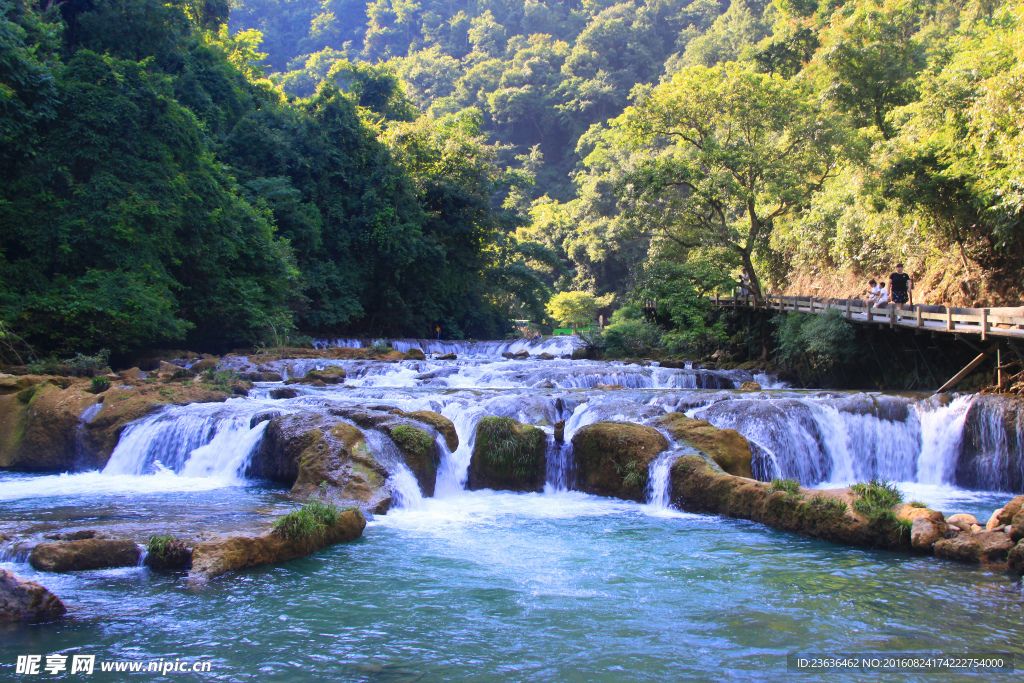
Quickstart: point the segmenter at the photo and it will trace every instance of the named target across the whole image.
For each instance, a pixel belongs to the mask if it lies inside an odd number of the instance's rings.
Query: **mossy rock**
[[[393,426],[388,425],[387,430],[396,447],[402,452],[405,462],[416,478],[419,484],[423,495],[428,497],[433,495],[437,469],[440,463],[437,445],[431,435],[422,429],[408,424],[398,424]]]
[[[858,497],[850,489],[814,490],[799,488],[794,492],[774,489],[770,484],[725,473],[702,455],[694,454],[681,456],[671,468],[671,504],[676,508],[693,512],[710,513],[751,520],[777,528],[833,542],[862,546],[906,550],[910,550],[910,533],[881,519],[869,520],[852,509]]]
[[[584,426],[577,431],[572,440],[580,490],[597,495],[617,497],[641,502],[645,500],[650,463],[669,446],[664,436],[654,428],[629,422],[603,421]]]
[[[703,420],[697,420],[686,417],[683,413],[673,412],[658,419],[657,424],[668,432],[675,440],[686,444],[706,454],[728,474],[749,478],[753,478],[752,467],[752,450],[748,440],[737,431],[730,429],[720,429]]]
[[[271,479],[291,486],[294,494],[312,493],[324,485],[334,494],[342,498],[373,506],[388,496],[384,488],[388,473],[371,454],[359,428],[334,418],[313,413],[282,415],[271,419],[266,429],[261,446],[248,465],[246,475],[250,477]]]
[[[474,446],[468,472],[467,488],[471,490],[485,489],[523,491],[542,491],[546,476],[546,452],[547,436],[542,430],[507,417],[486,417],[481,419],[477,426]]]
[[[102,399],[93,394],[88,380],[58,378],[59,382],[43,381],[30,383],[18,392],[0,396],[0,469],[60,472],[91,466],[92,462],[78,462],[79,453],[76,447],[76,433],[81,425],[80,416],[85,409]]]
[[[417,348],[410,348],[404,355],[404,360],[413,360],[422,361],[426,359],[425,355],[423,351]]]
[[[428,424],[439,432],[444,438],[449,451],[454,452],[459,447],[459,439],[453,422],[439,413],[431,411],[413,411],[415,412],[403,413],[404,417]]]

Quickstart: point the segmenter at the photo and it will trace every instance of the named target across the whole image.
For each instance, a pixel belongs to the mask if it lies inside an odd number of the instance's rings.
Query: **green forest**
[[[0,319],[7,330],[46,352],[277,343],[307,335],[429,335],[439,325],[448,338],[504,336],[514,319],[544,320],[552,294],[584,291],[618,313],[616,323],[637,320],[640,302],[655,301],[673,344],[692,343],[705,333],[701,296],[731,290],[741,266],[749,269],[755,293],[797,291],[812,285],[835,295],[859,295],[865,282],[904,260],[924,296],[938,303],[1018,304],[1024,289],[1024,8],[1020,3],[894,0],[650,1],[375,0],[0,0]]]

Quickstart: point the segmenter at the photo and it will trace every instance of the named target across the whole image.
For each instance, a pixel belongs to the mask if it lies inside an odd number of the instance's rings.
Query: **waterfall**
[[[481,357],[501,357],[501,353],[514,353],[525,350],[532,355],[547,353],[557,356],[569,355],[583,344],[577,336],[563,336],[527,340],[523,339],[504,341],[471,341],[420,339],[394,339],[389,342],[392,348],[405,353],[412,349],[418,349],[427,354],[437,353],[442,354],[454,353],[460,356]],[[349,348],[362,348],[369,345],[358,339],[314,339],[313,344],[314,348],[323,349],[334,347]]]
[[[225,415],[221,404],[203,404],[196,406],[172,407],[128,425],[102,473],[106,475],[147,475],[166,469],[186,477],[211,477],[234,483],[242,483],[242,474],[249,459],[258,446],[268,423],[263,422],[250,428],[251,412],[229,412]]]
[[[459,441],[459,445],[455,452],[443,452],[435,486],[435,497],[444,497],[458,494],[464,490],[468,477],[468,470],[475,442],[476,428],[480,420],[487,414],[481,406],[468,407],[453,403],[445,406],[441,414],[451,420],[455,426]]]
[[[649,464],[647,491],[647,503],[656,510],[663,510],[669,508],[671,483],[671,467],[683,453],[677,450],[663,452]]]
[[[1024,407],[1017,401],[1010,402],[998,397],[981,396],[972,401],[964,416],[964,426],[956,460],[954,480],[957,484],[966,488],[1019,492],[1024,488]]]
[[[405,463],[401,453],[389,436],[375,430],[364,430],[364,436],[367,444],[374,457],[389,473],[387,483],[392,495],[393,506],[397,508],[414,508],[421,507],[423,503],[423,495],[415,476]]]

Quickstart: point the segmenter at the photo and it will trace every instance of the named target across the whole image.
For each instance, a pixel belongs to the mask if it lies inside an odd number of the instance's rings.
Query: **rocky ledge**
[[[284,562],[309,555],[325,547],[339,543],[354,541],[361,536],[366,524],[365,515],[357,508],[350,508],[339,512],[333,524],[326,526],[318,533],[300,537],[290,537],[278,529],[256,537],[229,537],[225,539],[197,544],[192,551],[192,562],[188,580],[192,585],[201,585],[228,572],[269,564]]]

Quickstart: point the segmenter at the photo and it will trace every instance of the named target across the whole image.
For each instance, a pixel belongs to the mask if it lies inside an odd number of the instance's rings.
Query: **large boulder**
[[[369,451],[361,431],[356,427],[331,416],[317,413],[300,413],[274,417],[266,428],[260,448],[250,461],[245,474],[250,477],[265,478],[290,485],[293,493],[310,493],[318,490],[323,483],[337,496],[374,507],[387,497],[384,487],[388,474]]]
[[[20,377],[20,384],[26,388],[0,396],[0,469],[59,472],[73,470],[78,467],[79,452],[76,435],[81,425],[80,415],[100,399],[89,391],[89,380],[62,378],[33,378]],[[18,383],[6,382],[16,387]]]
[[[40,543],[34,547],[29,556],[29,564],[38,571],[61,572],[132,566],[137,566],[141,552],[137,544],[128,540],[104,539],[90,539]]]
[[[737,431],[730,429],[720,429],[703,420],[697,420],[686,417],[683,413],[672,412],[657,420],[657,424],[668,432],[674,440],[688,445],[706,454],[726,472],[733,475],[749,478],[753,478],[752,467],[752,449],[747,439]]]
[[[579,489],[588,493],[639,501],[645,500],[650,463],[670,445],[662,434],[654,428],[633,423],[602,421],[581,427],[573,437],[572,442],[577,471]]]
[[[288,538],[276,531],[254,537],[231,537],[221,540],[199,543],[193,548],[191,570],[189,576],[190,583],[201,584],[228,572],[268,564],[281,563],[309,555],[323,548],[337,543],[353,541],[361,536],[366,524],[365,515],[357,508],[350,508],[340,513],[335,524],[325,529],[319,534],[298,539]]]
[[[932,553],[934,544],[939,541],[943,540],[948,530],[948,526],[945,522],[934,520],[924,516],[913,519],[911,531],[911,547],[918,552]]]
[[[478,424],[468,472],[467,488],[471,490],[485,489],[523,491],[542,491],[546,476],[546,450],[547,436],[542,430],[507,417],[484,417]]]
[[[979,564],[998,564],[1007,562],[1008,554],[1014,544],[1009,535],[1001,532],[984,532],[978,533],[961,532],[953,538],[940,540],[933,546],[935,556],[947,559]]]
[[[426,359],[426,357],[423,351],[417,348],[410,348],[404,355],[404,360],[413,360],[422,361]]]
[[[67,610],[62,601],[47,589],[36,582],[21,579],[9,571],[0,568],[0,621],[35,621],[55,619],[65,614]]]
[[[1024,505],[1024,495],[1020,495],[1015,497],[998,511],[997,520],[1002,525],[1012,525],[1014,516],[1019,513]]]

